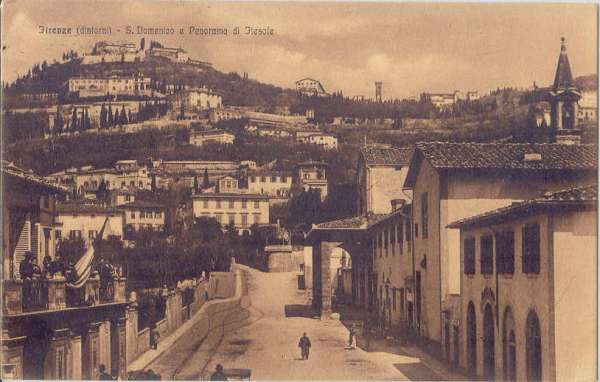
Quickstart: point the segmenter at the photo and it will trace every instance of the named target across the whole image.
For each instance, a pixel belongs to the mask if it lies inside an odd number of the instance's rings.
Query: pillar
[[[71,379],[76,380],[82,380],[82,368],[81,370],[82,362],[82,348],[81,335],[76,334],[71,337],[70,341],[71,355],[70,361],[71,365]]]
[[[333,249],[339,246],[340,242],[333,242],[322,241],[313,244],[313,304],[320,312],[321,319],[327,319],[331,316],[332,310],[332,291],[331,256]]]
[[[130,364],[135,358],[137,351],[138,320],[138,310],[137,297],[135,292],[131,292],[129,299],[129,303],[126,312],[126,355],[126,364]]]

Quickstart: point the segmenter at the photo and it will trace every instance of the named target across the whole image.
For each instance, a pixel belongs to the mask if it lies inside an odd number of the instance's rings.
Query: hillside
[[[28,93],[64,93],[68,79],[75,76],[106,76],[110,75],[131,76],[141,73],[152,78],[156,82],[171,84],[186,84],[190,86],[205,86],[221,93],[224,104],[228,105],[269,107],[280,106],[289,106],[298,96],[295,91],[266,84],[250,79],[244,79],[236,73],[224,73],[209,67],[188,63],[179,63],[158,57],[153,57],[141,62],[100,63],[91,65],[83,65],[77,60],[61,63],[48,64],[44,63],[39,67],[35,67],[25,76],[17,80],[4,91],[10,103],[12,96]]]
[[[575,78],[575,84],[579,89],[583,91],[590,90],[597,90],[598,86],[598,79],[596,74],[592,74],[588,75],[582,76]]]

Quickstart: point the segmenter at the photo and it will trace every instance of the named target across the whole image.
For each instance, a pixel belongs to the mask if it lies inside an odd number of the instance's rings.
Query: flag
[[[81,258],[77,262],[74,267],[76,276],[76,281],[65,284],[71,288],[80,288],[85,285],[86,281],[88,280],[92,270],[95,257],[95,251],[96,247],[103,236],[106,225],[108,222],[108,216],[94,241],[89,247]]]

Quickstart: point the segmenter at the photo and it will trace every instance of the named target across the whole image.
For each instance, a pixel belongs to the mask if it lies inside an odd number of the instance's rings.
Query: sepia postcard
[[[2,380],[231,380],[594,381],[598,380],[598,182],[598,7],[596,3],[501,3],[99,0],[5,0],[1,5],[1,149],[2,226],[0,376]]]

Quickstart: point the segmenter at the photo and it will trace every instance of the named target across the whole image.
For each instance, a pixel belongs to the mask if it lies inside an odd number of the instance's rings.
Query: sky
[[[88,51],[97,40],[138,42],[141,37],[158,41],[166,46],[181,47],[187,50],[192,58],[212,62],[215,68],[224,72],[248,72],[250,78],[292,89],[296,80],[307,77],[319,79],[328,92],[341,91],[347,96],[360,95],[374,98],[374,81],[383,81],[383,99],[415,96],[423,92],[439,92],[477,90],[483,93],[500,86],[529,87],[534,81],[543,86],[552,83],[560,48],[560,37],[565,37],[572,70],[575,76],[597,73],[597,7],[593,4],[523,4],[509,3],[468,4],[382,3],[259,2],[131,1],[8,0],[2,6],[2,81],[12,81],[35,63],[60,59],[66,50]],[[80,25],[101,27],[110,26],[113,34],[89,36],[39,34],[39,25],[75,28]],[[168,36],[126,35],[124,27],[174,27],[177,34]],[[243,33],[246,26],[273,28],[273,36],[233,36],[232,29],[238,25]],[[189,35],[189,26],[228,28],[228,36]]]

